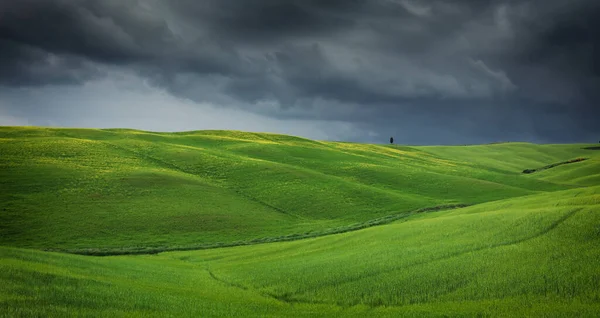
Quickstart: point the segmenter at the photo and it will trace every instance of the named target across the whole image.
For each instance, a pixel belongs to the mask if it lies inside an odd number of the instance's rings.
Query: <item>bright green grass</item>
[[[175,252],[144,256],[89,257],[11,248],[0,248],[0,313],[6,316],[62,316],[83,315],[106,316],[236,316],[243,317],[266,316],[380,316],[535,316],[594,317],[600,310],[600,186],[540,194],[482,204],[462,209],[415,215],[400,222],[353,232],[299,241],[197,251]]]
[[[584,185],[591,186],[600,184],[600,157],[596,155],[585,161],[576,163],[563,165],[539,172],[537,172],[535,178],[557,183]],[[600,154],[599,150],[594,152]]]
[[[275,238],[292,235],[307,236],[421,208],[456,203],[472,204],[597,184],[600,153],[581,149],[585,145],[555,145],[507,144],[461,147],[410,147],[315,141],[289,136],[228,131],[203,131],[179,133],[158,133],[121,129],[55,129],[31,127],[0,127],[0,244],[17,247],[80,251],[100,249],[117,253],[149,248],[156,249],[185,248]],[[594,157],[585,162],[559,167],[530,176],[522,176],[521,170],[571,159],[579,156]],[[552,175],[554,169],[565,173]]]

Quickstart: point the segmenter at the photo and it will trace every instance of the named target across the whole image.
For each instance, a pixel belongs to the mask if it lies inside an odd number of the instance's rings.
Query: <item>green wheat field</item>
[[[0,317],[104,316],[109,317],[231,317],[334,316],[445,317],[600,316],[600,148],[593,144],[540,145],[525,143],[506,143],[460,146],[405,146],[316,141],[284,135],[230,131],[199,131],[175,133],[160,133],[123,129],[59,129],[28,127],[0,127]]]

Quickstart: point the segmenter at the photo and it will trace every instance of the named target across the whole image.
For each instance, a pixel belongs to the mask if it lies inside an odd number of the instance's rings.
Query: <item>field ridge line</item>
[[[562,165],[576,163],[584,161],[590,159],[588,158],[579,157],[579,158],[572,159],[565,161],[560,162],[551,164],[541,167],[533,169],[526,169],[521,172],[524,174],[530,174],[538,172],[557,167]]]
[[[274,237],[267,237],[259,238],[247,241],[236,241],[227,243],[219,242],[202,244],[194,246],[164,247],[158,247],[137,249],[131,248],[94,248],[72,249],[43,249],[44,251],[93,256],[141,255],[164,253],[164,252],[185,251],[242,246],[270,243],[294,241],[321,237],[355,231],[377,226],[388,224],[408,217],[416,214],[462,208],[472,206],[468,204],[449,204],[445,205],[440,205],[418,209],[397,214],[393,214],[359,223],[328,229],[323,231],[306,234],[296,233]]]

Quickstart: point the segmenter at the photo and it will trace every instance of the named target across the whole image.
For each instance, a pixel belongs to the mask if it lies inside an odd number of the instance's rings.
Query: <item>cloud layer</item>
[[[209,106],[232,116],[220,118],[223,128],[245,129],[233,114],[254,114],[256,130],[263,126],[284,133],[287,123],[295,123],[294,134],[307,136],[319,125],[330,123],[332,128],[315,138],[383,142],[390,134],[403,143],[468,143],[513,140],[544,142],[595,141],[600,133],[600,112],[597,103],[600,98],[599,33],[600,3],[593,0],[502,1],[324,0],[283,1],[277,0],[236,1],[230,0],[172,1],[150,0],[22,0],[0,3],[0,93],[0,109],[8,116],[36,123],[35,113],[45,113],[68,86],[70,94],[86,93],[77,104],[69,105],[69,112],[75,115],[69,125],[87,125],[88,115],[102,110],[106,119],[94,125],[114,127],[118,116],[113,106],[121,95],[125,98],[133,93],[122,80],[127,78],[134,87],[140,81],[175,100],[186,100],[190,114],[200,115]],[[119,83],[109,100],[96,100],[92,88],[107,82]],[[205,129],[206,125],[183,125],[180,119],[172,118],[161,130]],[[163,119],[174,106],[165,100],[152,114]],[[44,101],[21,96],[35,91],[44,92]],[[143,115],[143,108],[122,105],[133,114]],[[124,125],[132,125],[136,121],[120,121]],[[155,129],[150,124],[138,128]]]

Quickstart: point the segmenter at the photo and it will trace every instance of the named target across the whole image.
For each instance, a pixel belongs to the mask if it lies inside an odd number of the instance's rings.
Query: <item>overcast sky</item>
[[[156,131],[227,129],[283,133],[318,139],[384,143],[393,135],[398,144],[464,144],[506,141],[555,142],[598,142],[600,135],[600,0],[455,0],[141,0],[0,0],[0,125],[26,125],[72,127],[133,128]]]

